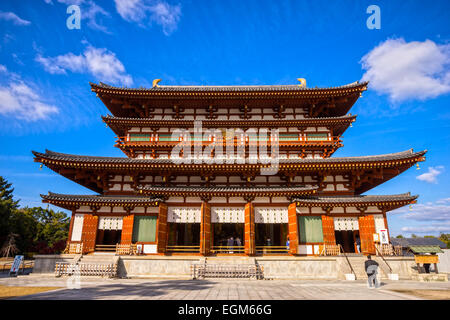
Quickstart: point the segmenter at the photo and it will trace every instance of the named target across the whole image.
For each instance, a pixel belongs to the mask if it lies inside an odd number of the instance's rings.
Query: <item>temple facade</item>
[[[36,161],[65,177],[93,191],[96,195],[74,195],[51,193],[42,196],[44,202],[70,210],[72,214],[68,243],[83,243],[83,253],[114,250],[117,244],[135,245],[140,254],[257,255],[320,255],[333,250],[374,254],[376,241],[390,241],[386,215],[389,211],[415,202],[417,197],[406,193],[394,195],[362,195],[368,191],[424,160],[425,151],[417,152],[410,150],[390,154],[354,157],[332,157],[333,153],[342,146],[341,136],[357,117],[348,113],[367,86],[366,82],[328,88],[307,88],[303,79],[296,85],[244,86],[161,86],[157,78],[152,88],[142,89],[117,88],[104,84],[91,84],[91,88],[112,114],[104,117],[103,121],[117,136],[116,145],[127,157],[103,157],[66,154],[51,151],[33,152]]]

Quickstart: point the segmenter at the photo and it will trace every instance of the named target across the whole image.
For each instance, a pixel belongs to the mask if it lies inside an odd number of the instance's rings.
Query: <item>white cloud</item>
[[[89,73],[102,82],[120,84],[128,86],[133,83],[132,77],[126,73],[125,68],[121,61],[117,58],[115,54],[104,48],[96,48],[89,45],[82,54],[76,55],[70,52],[66,54],[54,57],[44,57],[39,54],[36,58],[37,62],[41,63],[46,71],[52,74],[64,74],[68,71],[79,73]]]
[[[42,97],[32,88],[33,84],[28,84],[21,80],[11,79],[8,84],[4,86],[0,86],[0,114],[8,116],[12,116],[18,119],[30,122],[40,120],[47,119],[52,114],[58,113],[59,109],[55,106],[46,103]]]
[[[446,233],[450,233],[450,224],[446,224],[442,225],[434,225],[422,227],[423,226],[411,226],[403,227],[402,226],[401,231],[410,233],[427,234]]]
[[[31,25],[31,22],[20,18],[15,13],[11,12],[1,12],[0,10],[0,20],[10,21],[14,23],[13,24],[21,26]]]
[[[415,99],[424,100],[428,98],[433,98],[450,92],[450,45],[439,45],[429,39],[423,42],[416,41],[408,42],[401,38],[399,39],[390,39],[385,41],[373,49],[361,59],[362,68],[366,70],[361,80],[370,81],[370,87],[381,94],[388,94],[390,98],[393,102],[398,102],[406,100]]]
[[[165,1],[157,0],[115,0],[116,9],[120,16],[127,21],[138,23],[142,28],[147,24],[151,24],[154,22],[161,26],[165,35],[169,35],[176,30],[181,16],[181,5],[171,5]]]
[[[428,202],[424,204],[415,204],[410,207],[404,207],[391,211],[392,214],[398,214],[401,218],[411,222],[416,225],[405,226],[400,229],[402,232],[424,234],[429,234],[450,233],[450,198],[445,198],[432,202]]]
[[[443,171],[444,167],[442,166],[439,166],[435,167],[429,167],[427,172],[416,177],[416,179],[430,183],[437,183],[437,176],[439,176]]]
[[[409,208],[404,207],[392,211],[393,214],[401,214],[401,217],[406,219],[418,221],[426,221],[430,223],[436,222],[434,223],[450,222],[450,202],[447,197],[446,199],[437,200],[436,202],[430,202],[423,204],[417,204],[413,205]]]

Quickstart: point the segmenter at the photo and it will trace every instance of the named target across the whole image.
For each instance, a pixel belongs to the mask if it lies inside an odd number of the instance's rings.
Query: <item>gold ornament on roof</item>
[[[297,79],[300,83],[300,85],[298,86],[302,87],[306,87],[306,79],[302,78],[297,78]]]
[[[155,87],[159,87],[158,83],[163,79],[154,79],[152,83],[152,87],[155,88]]]

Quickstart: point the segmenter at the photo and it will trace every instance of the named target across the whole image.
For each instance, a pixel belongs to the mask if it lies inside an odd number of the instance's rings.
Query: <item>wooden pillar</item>
[[[84,217],[83,222],[82,235],[81,240],[83,244],[83,253],[89,252],[93,252],[95,249],[96,240],[98,224],[98,216],[91,214],[85,214]]]
[[[134,214],[130,214],[128,215],[123,217],[123,221],[121,237],[121,244],[130,244],[132,243],[132,239],[134,223]]]
[[[334,221],[333,217],[332,217],[328,215],[322,215],[323,238],[324,244],[327,245],[334,245],[336,244],[335,235]]]
[[[375,250],[375,246],[373,238],[373,234],[375,233],[375,224],[373,215],[368,215],[366,216],[359,217],[359,228],[361,245],[361,249],[362,253],[367,254],[376,254]]]
[[[201,215],[200,238],[200,253],[205,256],[210,254],[211,246],[211,210],[209,202],[203,201],[201,207]]]
[[[245,232],[244,239],[245,237],[244,244],[244,253],[247,255],[255,255],[256,250],[255,249],[255,231],[254,208],[252,203],[248,201],[245,207],[245,226],[244,230]]]
[[[66,243],[67,244],[69,244],[71,241],[72,237],[73,227],[74,223],[75,215],[76,210],[72,210],[72,213],[70,223],[68,237]]]
[[[297,207],[295,202],[289,205],[288,210],[288,223],[289,245],[289,252],[292,256],[298,253],[298,228]]]
[[[167,228],[167,217],[168,209],[167,204],[163,203],[159,203],[159,211],[157,221],[157,252],[160,253],[165,253],[166,251],[168,231]]]

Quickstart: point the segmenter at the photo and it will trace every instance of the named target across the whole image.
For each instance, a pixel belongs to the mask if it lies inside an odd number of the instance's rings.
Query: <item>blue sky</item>
[[[42,151],[46,149],[68,153],[109,156],[123,156],[114,146],[114,134],[100,120],[108,111],[90,90],[89,81],[134,87],[149,86],[154,78],[163,78],[161,84],[195,85],[294,84],[299,77],[306,78],[308,87],[337,86],[363,79],[370,80],[369,89],[349,112],[358,115],[357,121],[344,135],[344,146],[334,156],[353,156],[428,149],[427,161],[380,186],[371,190],[367,194],[395,194],[409,191],[420,196],[418,204],[389,214],[388,219],[392,235],[450,233],[449,133],[450,71],[450,2],[446,1],[256,1],[194,1],[148,0],[97,1],[85,0],[34,0],[8,1],[0,2],[0,131],[2,146],[0,153],[0,174],[12,182],[22,205],[41,205],[39,194],[48,192],[90,194],[89,190],[72,182],[33,162],[31,150]],[[81,29],[69,29],[65,23],[69,16],[66,11],[71,4],[79,5],[81,13]],[[371,4],[380,7],[381,29],[368,29],[366,22],[370,15],[366,11]]]

